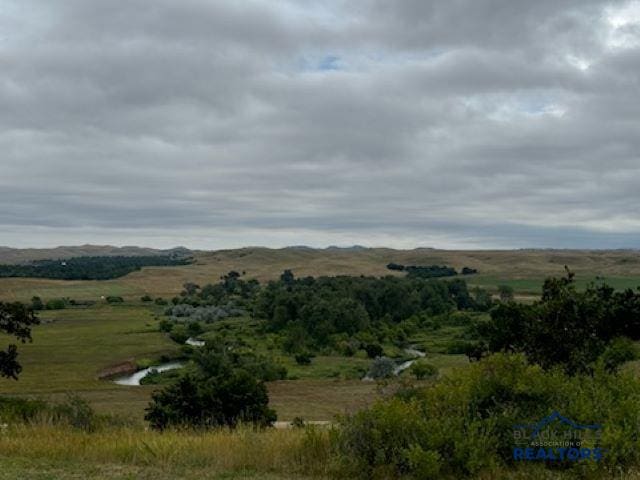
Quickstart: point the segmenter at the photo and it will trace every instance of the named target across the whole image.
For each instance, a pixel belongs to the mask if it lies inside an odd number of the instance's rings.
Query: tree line
[[[104,280],[118,278],[147,266],[168,266],[185,265],[192,262],[191,258],[161,255],[157,256],[106,256],[76,257],[68,259],[48,260],[41,260],[23,265],[0,265],[0,278],[13,277],[26,277],[71,280]]]

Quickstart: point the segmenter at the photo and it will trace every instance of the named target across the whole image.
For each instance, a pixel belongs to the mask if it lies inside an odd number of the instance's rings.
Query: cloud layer
[[[211,248],[247,245],[328,244],[459,247],[640,247],[640,162],[640,3],[559,0],[421,1],[390,2],[379,0],[313,2],[250,0],[244,2],[192,0],[172,1],[3,0],[0,11],[0,244],[33,247],[87,242]]]

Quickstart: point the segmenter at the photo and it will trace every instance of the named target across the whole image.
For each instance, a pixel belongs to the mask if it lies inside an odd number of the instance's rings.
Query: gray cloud
[[[0,12],[0,244],[32,246],[91,242],[166,246],[178,243],[201,248],[259,245],[350,243],[398,246],[481,247],[639,247],[640,217],[637,212],[640,140],[640,2],[571,1],[413,1],[249,2],[141,0],[123,2],[4,0]]]

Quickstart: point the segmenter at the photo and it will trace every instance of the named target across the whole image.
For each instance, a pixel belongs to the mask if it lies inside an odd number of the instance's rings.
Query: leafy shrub
[[[172,328],[169,334],[170,338],[177,343],[184,344],[189,337],[189,333],[187,331],[186,327],[182,325],[177,325]]]
[[[159,323],[159,327],[160,331],[165,332],[171,332],[174,326],[174,323],[168,320],[164,319],[162,319]]]
[[[151,302],[154,300],[149,295],[145,295],[140,298],[140,300],[143,302]]]
[[[106,299],[107,303],[112,304],[123,303],[124,301],[122,297],[118,296],[107,296]]]
[[[64,300],[66,299],[59,298],[55,299],[47,300],[45,308],[48,310],[58,310],[65,309],[68,303]]]
[[[307,352],[303,352],[295,355],[295,360],[298,365],[307,365],[311,364],[312,359],[312,355],[311,354]]]
[[[155,299],[154,302],[156,305],[165,306],[169,303],[164,299],[161,297],[159,297]]]
[[[380,357],[384,355],[384,351],[382,346],[380,344],[372,343],[371,344],[367,344],[364,348],[366,352],[368,357],[374,359],[378,357]]]
[[[372,363],[368,372],[368,376],[374,379],[381,379],[393,377],[396,366],[394,361],[386,357],[377,357]]]
[[[39,296],[33,296],[31,300],[31,307],[34,311],[38,311],[42,310],[46,307],[45,306],[42,300]]]
[[[53,409],[54,416],[65,421],[70,425],[75,428],[89,432],[94,431],[97,425],[97,417],[94,411],[88,402],[78,395],[70,394],[65,403],[55,406]]]
[[[608,374],[603,368],[595,371],[593,376],[569,376],[557,369],[545,372],[540,366],[528,364],[522,355],[496,354],[401,398],[396,397],[378,402],[368,409],[343,418],[334,438],[334,445],[340,456],[342,478],[393,478],[406,475],[416,478],[446,478],[479,477],[481,473],[507,467],[512,463],[513,425],[534,424],[555,411],[581,424],[603,424],[603,433],[600,446],[607,452],[602,461],[590,463],[589,468],[603,472],[614,465],[623,468],[640,460],[636,442],[640,432],[639,422],[628,420],[640,418],[640,379],[629,373]],[[579,461],[564,467],[579,470],[585,466]]]
[[[200,335],[204,331],[201,325],[197,322],[190,322],[187,326],[187,330],[189,335],[191,336],[195,336]]]
[[[618,368],[626,362],[637,359],[638,355],[638,349],[635,343],[631,340],[625,337],[619,337],[611,341],[599,359],[603,364],[605,369],[610,372],[614,372],[618,370]]]
[[[419,380],[436,377],[438,374],[438,368],[434,365],[426,362],[422,360],[417,360],[411,365],[410,369],[411,373]]]
[[[194,358],[196,370],[183,376],[175,383],[153,394],[145,419],[150,422],[152,428],[161,430],[171,426],[184,426],[207,427],[224,426],[235,427],[238,423],[247,422],[262,426],[270,425],[276,418],[275,412],[268,408],[268,396],[265,384],[243,368],[234,366],[223,350],[204,347]]]

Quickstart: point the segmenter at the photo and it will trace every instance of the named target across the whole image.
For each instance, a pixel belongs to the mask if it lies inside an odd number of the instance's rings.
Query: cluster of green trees
[[[36,261],[26,265],[0,265],[0,277],[27,277],[72,280],[106,280],[120,277],[148,266],[166,266],[185,265],[191,263],[192,259],[166,255],[164,256],[111,256],[77,257],[61,260],[44,260]]]
[[[436,265],[420,266],[411,265],[407,266],[395,263],[391,263],[387,264],[387,268],[391,270],[407,272],[408,276],[423,278],[432,278],[454,276],[458,274],[458,273],[453,267]],[[478,270],[466,266],[461,269],[461,274],[465,275],[476,274]]]
[[[0,333],[13,337],[20,342],[24,343],[31,340],[31,328],[35,325],[39,324],[39,320],[31,308],[19,302],[9,303],[0,302]],[[6,350],[0,350],[0,376],[8,378],[17,379],[22,367],[17,359],[18,353],[16,343],[9,344]]]
[[[235,427],[239,422],[252,423],[259,426],[271,425],[276,419],[276,413],[268,407],[268,393],[255,358],[249,361],[245,356],[234,354],[224,347],[210,343],[193,354],[194,367],[172,384],[153,394],[145,418],[153,428],[161,430],[173,426],[209,427],[224,426]]]
[[[289,273],[278,281],[271,282],[259,290],[254,301],[254,316],[264,319],[269,330],[279,332],[283,331],[294,337],[310,340],[314,346],[321,347],[330,343],[332,336],[339,335],[353,336],[359,332],[370,330],[379,330],[382,325],[395,325],[416,315],[437,315],[457,309],[485,309],[490,307],[491,301],[489,296],[475,296],[470,293],[465,282],[461,280],[443,281],[430,281],[421,278],[371,277],[309,277],[296,279]]]
[[[453,267],[435,265],[423,266],[419,266],[411,265],[407,266],[391,262],[386,267],[391,270],[404,271],[410,276],[422,278],[430,278],[454,276],[457,275],[457,271]]]
[[[220,281],[215,284],[208,284],[201,286],[192,282],[188,282],[183,285],[183,289],[179,295],[171,299],[171,303],[176,306],[181,305],[186,305],[194,307],[228,305],[232,303],[240,307],[249,305],[260,288],[259,282],[254,279],[245,280],[241,278],[242,274],[235,271],[231,271],[220,277]],[[143,301],[151,301],[150,297],[146,296],[141,299]]]
[[[541,299],[533,304],[524,304],[511,301],[499,303],[491,312],[491,318],[472,325],[477,341],[469,348],[475,351],[475,356],[498,351],[525,353],[529,360],[547,369],[560,364],[568,373],[587,372],[594,368],[594,364],[598,359],[607,362],[608,368],[614,369],[616,364],[631,358],[636,354],[632,341],[640,340],[640,292],[632,290],[617,291],[605,284],[592,284],[582,291],[576,290],[573,273],[568,272],[566,277],[545,280]]]

